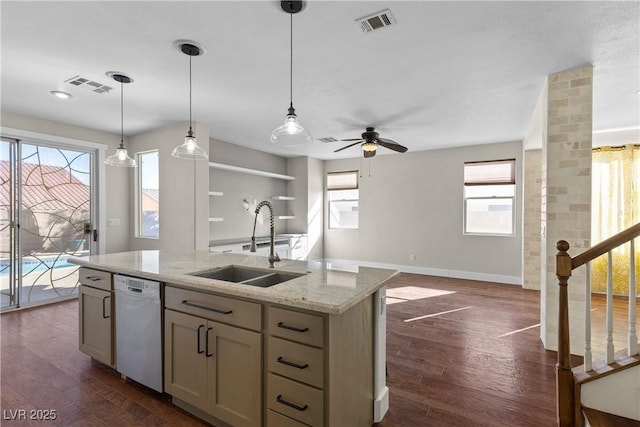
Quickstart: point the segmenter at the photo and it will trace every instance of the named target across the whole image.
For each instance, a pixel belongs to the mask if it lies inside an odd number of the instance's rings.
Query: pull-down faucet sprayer
[[[267,206],[270,212],[270,254],[268,258],[269,262],[270,268],[274,268],[274,263],[281,261],[278,255],[279,254],[275,254],[275,238],[274,223],[273,208],[269,201],[262,201],[256,206],[255,213],[254,224],[253,231],[251,239],[251,252],[256,252],[255,233],[257,220],[257,216],[259,213],[262,207]]]

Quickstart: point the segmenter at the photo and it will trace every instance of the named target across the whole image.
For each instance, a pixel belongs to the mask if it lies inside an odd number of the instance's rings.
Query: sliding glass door
[[[90,255],[94,238],[92,171],[96,153],[56,144],[48,145],[2,138],[2,198],[0,232],[2,232],[2,257],[1,284],[2,308],[32,305],[51,300],[59,300],[76,294],[78,283],[78,267],[67,262],[68,258]]]

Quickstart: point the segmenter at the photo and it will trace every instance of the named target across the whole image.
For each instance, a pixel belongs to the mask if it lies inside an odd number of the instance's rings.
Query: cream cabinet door
[[[165,342],[164,387],[165,391],[175,397],[200,409],[207,410],[207,359],[205,355],[207,320],[198,317],[176,312],[171,310],[165,310]]]
[[[82,285],[79,288],[79,349],[96,360],[114,367],[113,328],[112,308],[113,300],[111,292]]]
[[[209,367],[208,372],[210,391],[209,412],[216,417],[234,426],[260,426],[262,411],[262,388],[261,384],[262,366],[262,337],[260,333],[250,331],[210,321],[207,330],[207,344],[206,353]]]

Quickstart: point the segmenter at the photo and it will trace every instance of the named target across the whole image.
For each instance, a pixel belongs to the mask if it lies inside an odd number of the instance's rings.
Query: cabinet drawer
[[[306,424],[313,426],[322,426],[324,421],[324,395],[323,391],[296,382],[271,373],[268,374],[267,397],[267,404],[268,408]]]
[[[324,380],[324,363],[323,350],[273,337],[269,337],[268,348],[268,365],[269,371],[306,383],[319,388],[323,388]]]
[[[243,301],[235,299],[167,286],[165,288],[165,307],[178,311],[196,315],[205,318],[253,330],[260,331],[262,326],[261,315],[262,306],[260,304]]]
[[[267,410],[267,418],[266,427],[306,427],[306,424],[301,423],[293,419],[278,413],[271,410]]]
[[[273,307],[269,307],[268,312],[268,328],[269,334],[275,336],[318,347],[323,347],[324,339],[324,320],[322,317]]]
[[[79,269],[79,280],[80,284],[108,291],[112,291],[112,286],[111,273],[83,267]]]

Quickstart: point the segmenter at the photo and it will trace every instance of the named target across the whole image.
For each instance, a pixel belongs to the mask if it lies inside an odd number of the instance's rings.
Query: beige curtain
[[[593,150],[592,168],[592,245],[608,238],[640,221],[640,145],[628,145],[620,147],[603,147]],[[613,262],[613,285],[615,294],[628,295],[630,244],[618,248],[612,252]],[[607,258],[606,254],[592,262],[592,288],[594,292],[606,292],[607,274]],[[635,243],[636,277],[636,285],[640,288],[638,273],[640,266],[640,242],[637,238]]]

